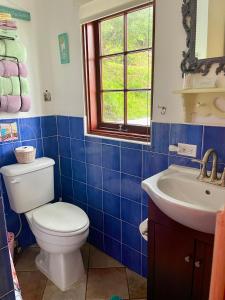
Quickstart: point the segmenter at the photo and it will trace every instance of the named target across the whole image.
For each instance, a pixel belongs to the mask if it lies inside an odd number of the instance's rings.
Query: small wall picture
[[[18,139],[18,132],[17,123],[15,122],[13,123],[1,123],[0,126],[0,142],[4,142],[16,140]]]
[[[69,45],[69,40],[68,35],[67,33],[62,33],[58,35],[59,44],[60,56],[61,64],[66,64],[70,63]]]

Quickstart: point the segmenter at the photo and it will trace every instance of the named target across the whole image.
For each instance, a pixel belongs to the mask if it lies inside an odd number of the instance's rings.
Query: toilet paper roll
[[[15,148],[15,150],[17,153],[21,152],[19,153],[25,152],[29,152],[34,151],[34,147],[32,146],[23,146]]]
[[[147,241],[148,241],[148,218],[146,219],[140,224],[139,229],[140,232],[143,238]]]

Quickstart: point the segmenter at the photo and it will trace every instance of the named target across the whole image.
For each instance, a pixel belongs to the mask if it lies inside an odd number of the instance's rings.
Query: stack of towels
[[[17,29],[16,22],[13,20],[12,19],[10,14],[4,13],[0,13],[0,36],[5,36],[11,38],[17,38]]]
[[[27,58],[26,50],[24,46],[20,41],[17,34],[17,29],[16,22],[12,19],[10,14],[0,13],[0,111],[4,112],[15,113],[19,111],[25,112],[30,110],[31,103],[29,95],[29,85],[27,79],[27,68],[25,63]]]

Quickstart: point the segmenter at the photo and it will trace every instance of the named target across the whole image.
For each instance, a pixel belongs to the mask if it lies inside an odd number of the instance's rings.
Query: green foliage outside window
[[[127,50],[130,51],[141,49],[152,48],[153,7],[148,7],[143,9],[133,12],[127,14]],[[151,76],[152,54],[150,49],[142,52],[131,53],[127,55],[127,89],[151,89]],[[101,22],[101,55],[116,54],[124,51],[124,16],[120,16]],[[136,92],[127,92],[127,98],[128,124],[148,125],[151,112],[150,102],[151,96],[150,91],[140,91]],[[124,54],[102,59],[102,90],[118,90],[124,88]],[[123,123],[124,105],[124,92],[105,92],[103,95],[103,122],[110,122]]]

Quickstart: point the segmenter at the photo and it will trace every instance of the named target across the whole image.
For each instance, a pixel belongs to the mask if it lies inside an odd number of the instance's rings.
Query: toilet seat
[[[70,236],[79,234],[85,231],[89,226],[89,221],[88,217],[84,211],[78,207],[72,204],[63,202],[58,202],[51,204],[45,205],[41,207],[34,210],[32,214],[32,225],[41,231],[50,235],[61,236]]]

